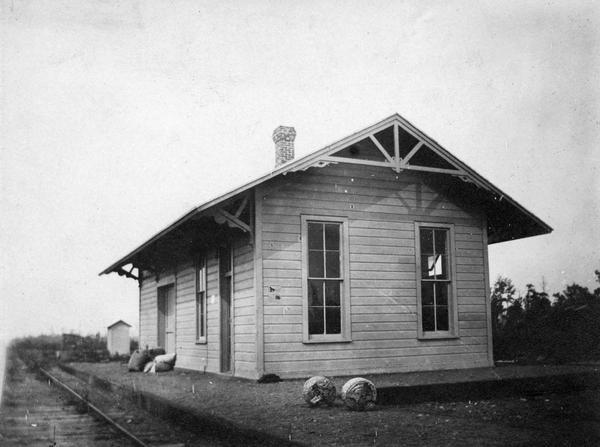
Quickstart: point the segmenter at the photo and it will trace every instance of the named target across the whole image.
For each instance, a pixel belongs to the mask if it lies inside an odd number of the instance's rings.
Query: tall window
[[[315,219],[303,218],[303,229],[305,273],[306,306],[305,337],[310,341],[330,341],[341,340],[348,336],[348,330],[349,318],[345,315],[349,307],[344,301],[348,299],[349,291],[348,284],[345,247],[346,239],[345,222],[328,218]]]
[[[429,335],[453,335],[454,329],[454,317],[455,313],[453,296],[451,247],[450,243],[452,234],[450,228],[436,225],[420,225],[418,229],[419,266],[418,270],[420,277],[419,291],[420,301],[420,334],[425,337]]]
[[[197,342],[206,342],[206,260],[204,257],[200,257],[196,266],[196,338]]]
[[[340,298],[341,292],[340,287],[342,282],[340,260],[340,235],[341,223],[308,222],[308,239],[309,257],[308,261],[309,307],[309,334],[341,334],[341,305]]]

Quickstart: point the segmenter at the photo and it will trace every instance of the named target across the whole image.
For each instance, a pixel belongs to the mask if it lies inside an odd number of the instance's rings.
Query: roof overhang
[[[388,167],[399,173],[405,171],[418,171],[434,183],[444,181],[448,186],[446,190],[458,199],[469,200],[484,208],[487,218],[489,244],[550,233],[552,228],[509,196],[476,172],[397,113],[377,123],[299,159],[291,161],[260,177],[227,193],[213,199],[191,210],[138,247],[102,271],[101,275],[113,272],[137,279],[133,272],[142,259],[149,259],[146,252],[156,249],[157,244],[166,238],[174,241],[173,234],[178,232],[179,238],[188,238],[188,246],[199,242],[190,239],[190,228],[219,232],[223,223],[251,233],[252,219],[251,215],[241,224],[234,219],[242,202],[247,206],[250,200],[244,202],[253,188],[275,177],[312,168],[324,167],[330,164],[347,163]],[[131,263],[131,269],[123,268]]]

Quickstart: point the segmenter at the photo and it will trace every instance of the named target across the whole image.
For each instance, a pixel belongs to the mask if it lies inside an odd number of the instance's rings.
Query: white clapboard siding
[[[257,379],[256,335],[256,315],[254,285],[254,251],[248,236],[244,235],[236,238],[233,247],[233,263],[234,267],[233,276],[233,283],[234,347],[233,351],[234,367],[235,376]]]
[[[207,257],[207,337],[206,350],[207,348],[207,371],[216,372],[220,372],[220,317],[218,263],[217,250],[213,249],[208,252]]]
[[[158,316],[157,287],[171,283],[175,288],[176,305],[175,336],[177,359],[176,366],[189,369],[213,371],[218,371],[218,313],[218,306],[210,303],[215,301],[214,296],[218,296],[215,251],[207,253],[208,274],[207,279],[207,290],[208,302],[207,343],[197,343],[196,336],[196,291],[195,268],[191,259],[186,263],[175,265],[168,271],[158,275],[158,283],[154,274],[143,279],[140,291],[140,348],[156,347],[158,342]]]
[[[156,281],[154,276],[147,276],[142,281],[140,289],[139,318],[139,348],[143,350],[146,346],[154,348],[157,344],[157,326],[158,322],[157,307],[157,290]]]
[[[265,371],[288,377],[298,377],[316,373],[345,375],[366,373],[475,367],[488,365],[486,302],[487,287],[485,283],[483,216],[468,204],[452,202],[440,191],[426,184],[420,174],[405,172],[397,174],[386,168],[340,165],[317,168],[271,180],[262,197],[262,230],[263,280],[265,288],[273,287],[279,295],[264,295],[264,353]],[[348,221],[352,343],[303,344],[302,289],[301,214],[346,217]],[[415,238],[415,221],[453,224],[455,231],[455,254],[458,324],[458,338],[441,340],[417,340],[417,325]]]
[[[196,329],[197,320],[196,311],[196,289],[195,266],[191,262],[186,265],[179,265],[177,274],[176,307],[177,313],[176,328],[177,360],[177,367],[199,370],[208,369],[208,359],[207,344],[197,344]]]

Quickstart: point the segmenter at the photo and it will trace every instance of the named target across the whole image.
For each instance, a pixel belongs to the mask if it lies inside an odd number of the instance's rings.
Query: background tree
[[[508,319],[507,311],[515,301],[516,290],[511,280],[508,277],[498,276],[492,289],[491,296],[491,301],[492,327],[494,346],[494,356],[503,358],[509,356],[506,337],[504,337],[505,329]]]
[[[506,311],[513,302],[515,298],[516,291],[514,286],[509,278],[498,276],[493,286],[491,295],[492,313],[492,324],[496,327],[502,325],[506,318]]]
[[[575,284],[567,286],[563,292],[554,294],[552,302],[544,291],[538,292],[532,284],[528,284],[524,297],[517,297],[514,287],[509,278],[499,277],[494,285],[491,296],[494,355],[497,360],[542,361],[559,363],[595,359],[600,359],[600,287],[591,292],[588,288]],[[600,270],[595,270],[596,279],[600,284]]]
[[[523,299],[524,311],[525,341],[524,342],[526,351],[537,359],[541,360],[547,358],[552,351],[552,334],[553,330],[551,322],[551,303],[546,292],[537,292],[535,285],[527,284],[527,290]]]
[[[553,313],[552,318],[554,327],[556,331],[554,335],[554,349],[553,356],[560,362],[595,359],[600,358],[600,288],[596,288],[593,293],[587,288],[574,283],[566,287],[564,291],[554,295],[555,301],[552,307]],[[600,271],[595,270],[596,280],[600,283]]]

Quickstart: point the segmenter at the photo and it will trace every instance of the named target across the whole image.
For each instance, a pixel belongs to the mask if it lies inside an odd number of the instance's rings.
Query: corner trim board
[[[254,279],[256,328],[256,370],[259,378],[265,373],[264,352],[264,293],[262,243],[262,211],[263,189],[260,185],[255,188],[254,201],[254,217],[255,221],[254,228]]]
[[[491,316],[490,274],[489,273],[488,243],[487,226],[487,217],[483,216],[483,245],[484,267],[484,278],[485,292],[484,299],[486,310],[487,332],[487,349],[489,366],[494,366],[493,347],[493,338]]]

